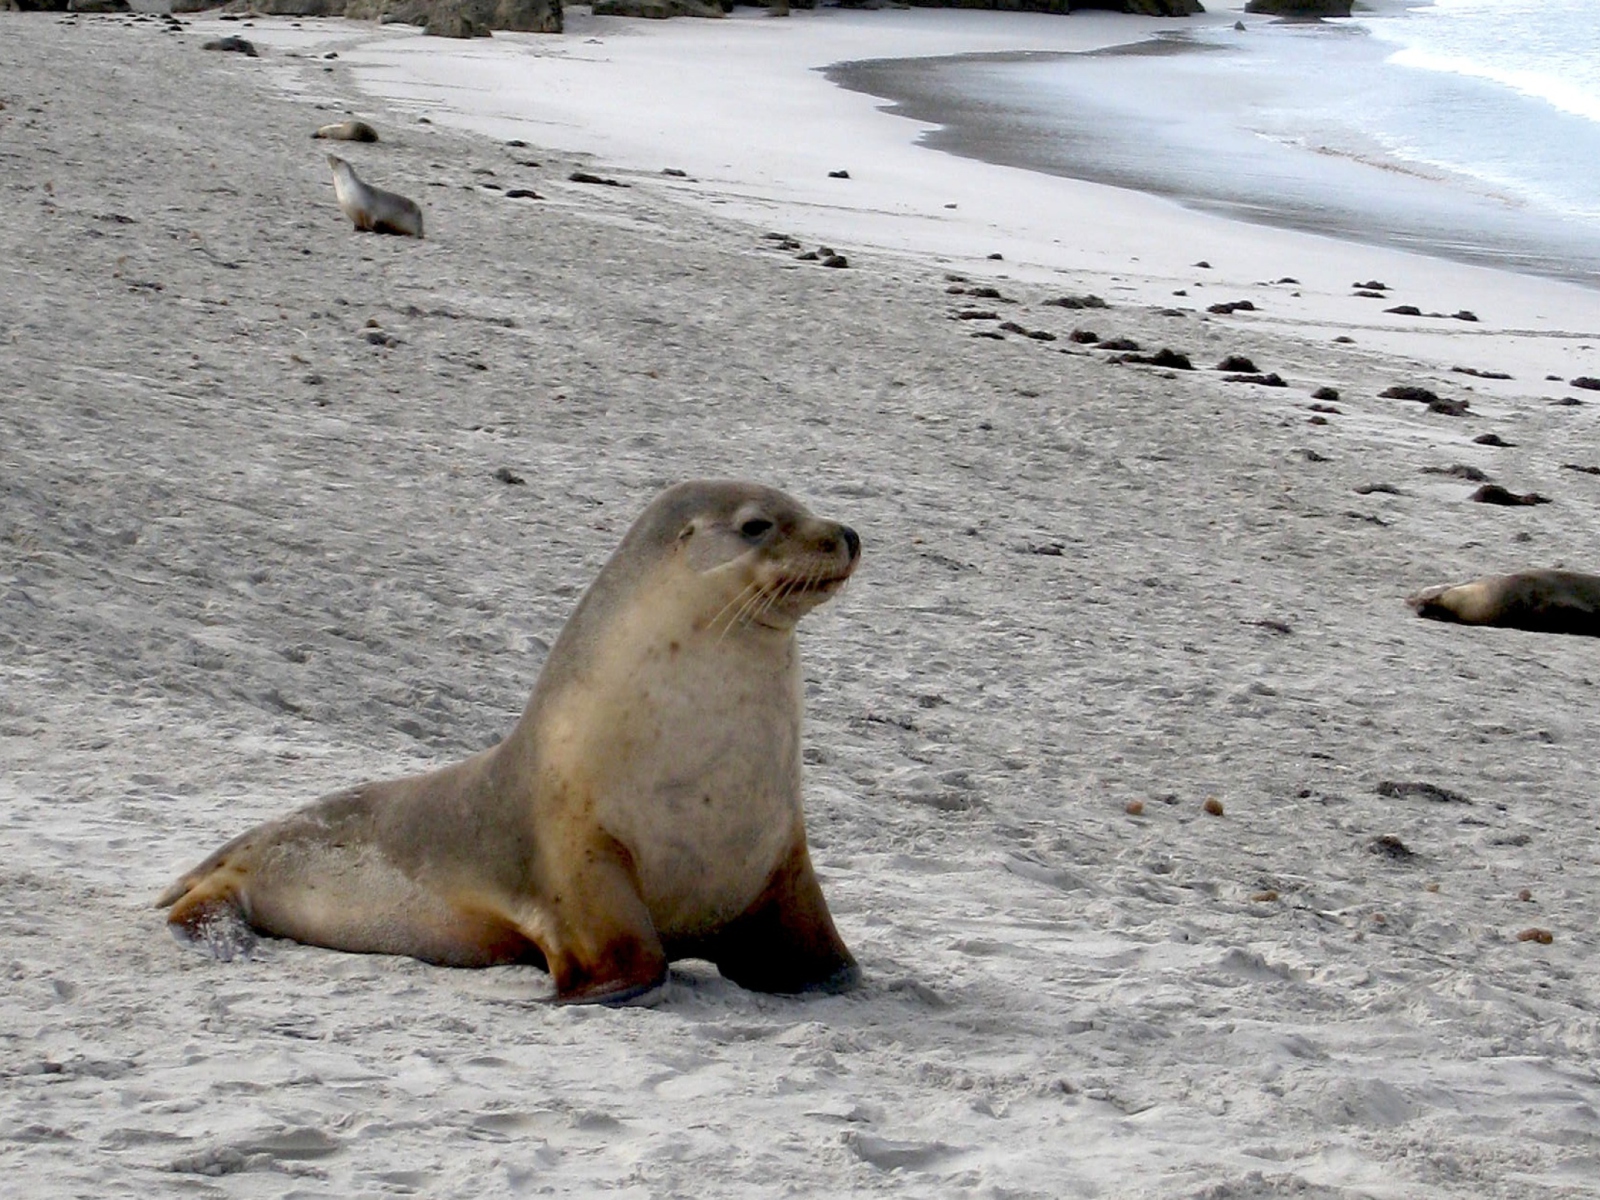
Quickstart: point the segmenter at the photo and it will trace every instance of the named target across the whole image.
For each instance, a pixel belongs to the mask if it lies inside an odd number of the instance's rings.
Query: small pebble
[[[1268,903],[1277,901],[1279,898],[1279,893],[1273,889],[1269,889],[1252,894],[1250,898],[1253,902],[1260,903]]]
[[[1531,941],[1544,945],[1550,945],[1553,941],[1553,934],[1547,930],[1535,927],[1531,927],[1522,931],[1517,934],[1517,940],[1525,942]]]
[[[1224,813],[1224,807],[1220,800],[1213,796],[1206,799],[1203,805],[1203,810],[1207,813],[1214,816],[1222,816]]]
[[[1530,890],[1525,888],[1520,890],[1517,897],[1519,901],[1526,902],[1531,902],[1533,898]]]
[[[1128,815],[1135,816],[1139,816],[1143,814],[1144,810],[1144,802],[1137,800],[1131,800],[1125,806],[1125,811]]]

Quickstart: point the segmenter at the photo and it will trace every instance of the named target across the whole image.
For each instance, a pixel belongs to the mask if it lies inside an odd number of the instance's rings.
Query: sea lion
[[[800,788],[801,681],[794,628],[801,616],[840,590],[858,562],[861,541],[850,527],[816,517],[783,492],[741,481],[695,481],[671,487],[647,506],[579,603],[554,645],[520,721],[503,742],[464,761],[420,776],[357,786],[253,829],[225,845],[159,897],[173,932],[228,959],[259,932],[341,950],[399,954],[463,968],[529,961],[549,970],[560,1001],[619,1002],[657,988],[674,958],[702,957],[747,989],[787,993],[852,987],[860,972],[834,926],[807,853]]]
[[[327,158],[333,172],[336,197],[340,209],[354,224],[356,230],[423,237],[423,217],[419,206],[410,199],[371,186],[361,181],[348,162],[331,153]]]
[[[1600,576],[1561,570],[1534,570],[1505,575],[1485,577],[1462,584],[1430,587],[1407,598],[1407,602],[1421,617],[1467,624],[1505,627],[1540,632],[1600,636]]]
[[[310,136],[314,139],[323,139],[370,143],[375,143],[380,140],[377,131],[368,123],[354,119],[349,119],[344,122],[322,126]]]

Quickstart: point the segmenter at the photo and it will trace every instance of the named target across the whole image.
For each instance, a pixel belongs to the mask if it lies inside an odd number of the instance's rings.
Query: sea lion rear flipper
[[[220,961],[250,957],[258,940],[245,918],[234,896],[213,894],[198,890],[190,892],[176,904],[168,919],[169,929],[180,942],[195,946]]]
[[[641,894],[632,858],[622,845],[602,831],[596,831],[591,844],[563,855],[563,878],[551,890],[556,919],[561,932],[558,946],[542,946],[559,1002],[615,1004],[638,999],[664,984],[667,974],[667,957]]]
[[[837,932],[811,865],[804,840],[800,839],[756,901],[745,913],[714,938],[707,954],[725,977],[751,990],[785,993],[819,990],[834,993],[850,990],[860,982],[859,968]]]

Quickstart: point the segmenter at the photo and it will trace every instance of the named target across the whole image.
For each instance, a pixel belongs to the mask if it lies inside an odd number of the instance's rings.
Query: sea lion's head
[[[695,591],[709,600],[695,622],[701,628],[731,629],[755,626],[787,632],[803,615],[841,590],[860,558],[860,538],[851,527],[813,515],[799,501],[776,489],[744,481],[698,480],[678,484],[659,494],[638,518],[613,558],[613,564],[632,561],[692,577]]]

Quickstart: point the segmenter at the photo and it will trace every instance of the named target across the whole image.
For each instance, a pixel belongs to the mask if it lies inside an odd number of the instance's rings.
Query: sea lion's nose
[[[859,535],[850,526],[840,526],[840,534],[846,545],[850,560],[854,561],[859,557],[861,545]]]

